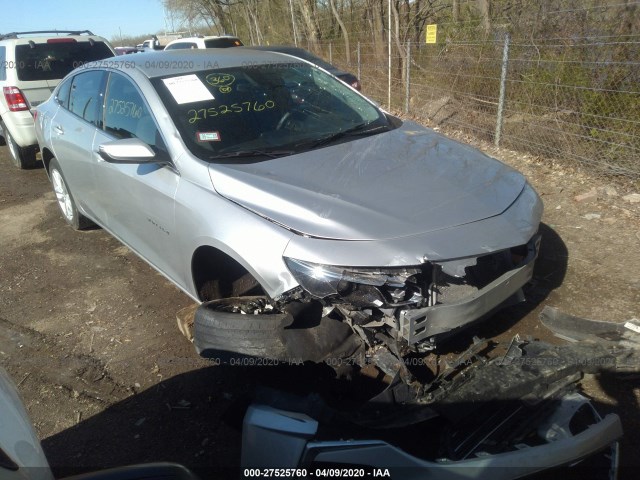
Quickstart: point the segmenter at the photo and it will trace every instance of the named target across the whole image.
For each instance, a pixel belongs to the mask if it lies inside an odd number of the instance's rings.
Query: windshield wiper
[[[347,129],[310,141],[297,144],[296,147],[303,147],[316,148],[331,143],[344,137],[351,136],[367,135],[379,131],[386,131],[389,129],[388,125],[381,125],[369,128],[370,123],[361,123]]]
[[[250,150],[238,150],[209,156],[208,158],[211,159],[239,158],[242,157],[262,157],[275,158],[294,154],[296,152],[292,150],[266,150],[252,149]]]

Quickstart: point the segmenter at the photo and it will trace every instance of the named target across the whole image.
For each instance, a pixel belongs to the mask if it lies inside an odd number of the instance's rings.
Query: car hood
[[[387,132],[289,156],[248,164],[210,164],[209,171],[214,188],[222,196],[258,214],[299,233],[313,237],[347,240],[377,240],[409,236],[454,227],[499,215],[512,204],[524,188],[525,180],[520,173],[470,147],[454,141],[412,122],[405,122],[401,127]]]

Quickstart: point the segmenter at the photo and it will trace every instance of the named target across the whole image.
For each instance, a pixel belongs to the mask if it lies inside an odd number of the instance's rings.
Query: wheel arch
[[[191,259],[191,274],[195,292],[201,301],[211,300],[203,290],[208,281],[219,281],[219,293],[221,297],[250,295],[255,294],[264,294],[265,290],[256,275],[231,255],[218,248],[208,245],[200,245],[194,252]]]
[[[48,176],[49,174],[49,167],[51,160],[55,157],[51,151],[46,147],[45,147],[41,149],[41,151],[42,159],[44,167],[47,173]]]

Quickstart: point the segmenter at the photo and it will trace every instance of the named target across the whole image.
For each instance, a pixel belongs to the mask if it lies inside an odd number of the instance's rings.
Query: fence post
[[[357,73],[358,79],[361,83],[362,82],[361,69],[361,53],[360,42],[358,42],[357,45]]]
[[[388,38],[387,42],[388,54],[388,64],[387,68],[388,84],[388,91],[387,110],[391,112],[391,102],[392,80],[391,74],[392,68],[392,62],[391,39],[391,0],[388,0]]]
[[[407,41],[406,54],[405,59],[406,63],[405,68],[406,68],[405,81],[406,81],[405,86],[405,114],[409,114],[410,90],[410,78],[411,56],[411,49],[410,45],[411,45],[410,41]]]
[[[329,63],[333,63],[332,54],[332,42],[330,42],[329,45]]]
[[[499,99],[498,105],[497,118],[494,145],[499,148],[502,130],[506,84],[509,51],[510,37],[509,32],[505,33],[503,52]]]

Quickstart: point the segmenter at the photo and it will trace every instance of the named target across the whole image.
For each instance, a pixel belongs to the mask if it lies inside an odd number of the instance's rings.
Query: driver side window
[[[111,73],[107,85],[104,109],[104,130],[118,139],[137,138],[151,146],[166,151],[152,115],[138,90],[130,80],[117,73]]]

